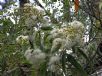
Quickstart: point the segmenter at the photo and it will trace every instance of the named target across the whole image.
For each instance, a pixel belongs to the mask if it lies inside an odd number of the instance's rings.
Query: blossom
[[[26,50],[24,55],[29,62],[36,66],[39,66],[43,61],[44,63],[45,57],[46,59],[46,54],[41,51],[40,49],[34,49],[36,50],[31,49],[27,49],[29,50]]]
[[[77,21],[74,21],[69,24],[71,26],[61,28],[59,29],[55,29],[51,31],[51,34],[54,38],[59,37],[63,37],[64,36],[65,37],[70,36],[74,36],[78,33],[79,34],[84,32],[84,26],[81,22]]]
[[[66,42],[64,43],[63,48],[67,48],[65,49],[70,50],[72,46],[73,46],[77,43],[75,41],[69,38],[66,38]]]
[[[48,64],[51,65],[59,62],[60,60],[60,56],[58,55],[54,56],[53,55],[50,59]]]
[[[32,58],[31,59],[33,49],[27,49],[25,52],[24,56],[25,56],[27,60],[31,60]]]
[[[77,21],[74,21],[70,23],[68,27],[64,27],[59,29],[53,29],[55,30],[51,31],[51,35],[53,39],[54,38],[53,42],[52,49],[55,48],[60,44],[61,46],[60,50],[61,49],[67,48],[65,49],[69,50],[74,46],[76,45],[79,46],[83,45],[84,41],[83,40],[84,30],[84,26],[81,22]]]
[[[32,5],[30,3],[26,3],[25,2],[24,6],[28,7]]]
[[[57,38],[61,36],[62,34],[63,36],[63,32],[59,32],[60,29],[56,29],[52,30],[50,34],[51,34],[52,38]]]
[[[28,43],[29,37],[27,36],[21,35],[16,38],[16,42],[20,44]]]
[[[58,64],[59,66],[60,56],[58,55],[54,56],[52,56],[49,61],[48,66],[48,70],[52,71],[53,72],[60,70],[59,69]]]
[[[25,25],[23,26],[33,26],[39,22],[43,22],[43,12],[44,11],[40,10],[34,6],[29,3],[24,4],[24,7],[22,8],[23,12],[22,20],[24,21]]]
[[[51,52],[58,50],[62,45],[63,39],[59,38],[57,38],[53,40],[53,46],[52,44]]]
[[[49,70],[53,72],[57,71],[56,70],[56,65],[53,64],[49,66],[48,69]]]
[[[79,27],[83,28],[84,28],[84,27],[83,23],[82,23],[78,21],[74,20],[74,21],[70,23],[72,27],[73,26],[76,28],[81,28]]]
[[[84,24],[80,22],[75,20],[76,21],[71,22],[71,24],[69,24],[79,32],[77,33],[83,33],[85,29]]]
[[[35,25],[37,23],[33,21],[36,20],[37,16],[30,16],[33,18],[29,18],[31,17],[25,19],[25,26],[27,26],[31,27]]]

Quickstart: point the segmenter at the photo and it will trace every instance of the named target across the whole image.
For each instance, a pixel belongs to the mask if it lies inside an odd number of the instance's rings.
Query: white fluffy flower
[[[37,18],[37,15],[33,15],[30,17],[34,20],[38,19]]]
[[[23,5],[28,7],[32,5],[29,3],[26,3]]]
[[[80,22],[75,20],[76,21],[74,21],[70,23],[72,27],[73,25],[76,29],[77,28],[85,26]]]
[[[83,41],[84,30],[84,26],[81,22],[77,21],[74,21],[69,24],[70,26],[59,29],[53,29],[55,30],[51,31],[51,35],[54,39],[52,47],[52,49],[56,47],[60,44],[61,46],[60,50],[61,49],[67,48],[65,49],[70,50],[74,45],[78,45],[79,46],[83,45],[84,42]]]
[[[58,29],[53,29],[55,30],[52,30],[50,34],[51,34],[52,38],[56,38],[57,37],[59,32],[58,33]]]
[[[22,39],[26,40],[24,39],[28,39],[28,36],[21,35],[17,37],[16,40],[17,41],[22,38]]]
[[[58,67],[54,64],[53,64],[49,66],[48,65],[48,70],[53,71],[51,72],[56,72]]]
[[[26,50],[24,55],[29,62],[36,66],[39,66],[43,61],[44,63],[44,61],[46,57],[45,53],[44,53],[39,49],[31,50],[33,49],[29,49],[27,50]]]
[[[63,36],[63,29],[55,29],[53,30],[52,30],[50,34],[51,34],[52,38],[58,38],[62,36]]]
[[[82,46],[84,46],[84,37],[80,37],[82,36],[84,36],[79,34],[77,35],[76,36],[75,40],[77,44],[77,45]]]
[[[84,32],[84,28],[85,28],[83,24],[83,23],[80,22],[75,20],[76,21],[71,22],[71,24],[70,25],[77,30],[82,30],[79,32]]]
[[[63,43],[63,39],[59,38],[57,38],[53,40],[53,44],[51,50],[51,52],[58,50],[62,45]]]
[[[60,56],[58,55],[54,56],[53,55],[50,59],[48,64],[50,65],[58,63],[60,60]]]
[[[26,19],[25,20],[25,26],[33,26],[34,22],[33,19],[29,18],[28,18]]]
[[[45,57],[45,53],[43,53],[40,49],[36,49],[36,51],[35,49],[33,53],[35,57],[35,59],[36,59],[40,60],[45,59],[46,55]]]
[[[82,38],[80,34],[76,34],[75,36],[74,34],[74,38],[67,37],[66,39],[65,48],[67,48],[67,50],[69,50],[74,46],[83,46],[84,44],[83,36]]]
[[[59,70],[58,64],[59,66],[60,56],[58,55],[55,56],[52,56],[49,61],[48,66],[48,70],[52,71],[53,72],[57,71],[58,70]]]
[[[64,48],[67,48],[65,49],[70,50],[72,46],[73,46],[77,43],[75,41],[69,38],[67,38],[65,44],[64,43]]]
[[[33,49],[27,49],[25,52],[24,56],[25,56],[27,60],[31,60],[32,58],[32,53]]]
[[[27,36],[21,35],[17,37],[16,40],[17,43],[23,43],[29,40],[29,37]]]

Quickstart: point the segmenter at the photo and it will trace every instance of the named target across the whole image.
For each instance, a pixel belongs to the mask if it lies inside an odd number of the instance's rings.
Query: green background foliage
[[[12,10],[8,7],[12,5],[16,7],[15,2],[11,3],[5,5],[5,8],[0,11],[0,17],[1,15],[0,22],[0,76],[88,76],[97,71],[98,67],[102,66],[98,60],[100,60],[101,56],[101,53],[102,49],[100,50],[97,49],[99,48],[98,46],[102,39],[102,16],[100,12],[102,11],[101,9],[100,11],[101,6],[99,7],[95,7],[98,6],[92,3],[95,1],[91,0],[80,0],[80,6],[78,11],[76,15],[74,12],[75,11],[70,11],[74,5],[74,2],[69,0],[41,0],[45,3],[45,7],[41,8],[43,9],[45,14],[42,12],[37,11],[37,9],[29,7],[28,8],[20,7],[15,9],[14,12],[8,12],[8,10]],[[62,28],[62,24],[64,23],[68,23],[74,21],[74,19],[80,21],[84,24],[85,28],[85,34],[84,32],[85,37],[89,39],[85,44],[83,47],[78,47],[74,46],[71,48],[72,52],[73,53],[68,54],[66,51],[58,52],[59,48],[59,47],[55,49],[55,50],[52,54],[51,50],[53,39],[50,35],[50,32],[54,29],[58,28]],[[36,65],[36,67],[27,60],[24,55],[25,51],[29,48],[33,49],[38,48],[40,48],[47,56],[44,62],[38,67]],[[59,54],[61,58],[60,62],[58,66],[59,67],[58,72],[53,72],[48,70],[48,64],[50,57],[51,56],[56,54]],[[29,42],[23,41],[21,43],[17,43],[16,38],[21,35],[29,36]],[[29,18],[30,24],[28,25],[25,24],[27,18]],[[50,18],[50,22],[47,21],[49,20],[44,20],[43,17],[47,17]],[[36,19],[32,19],[32,15],[38,16],[37,17]],[[54,5],[56,2],[60,2],[59,4],[57,7]],[[56,14],[59,12],[63,14],[62,15],[58,15],[56,18]],[[31,10],[27,12],[21,11],[25,9],[26,10],[30,9]],[[39,6],[39,4],[35,2],[34,6]],[[96,14],[97,10],[100,14],[99,16]],[[58,7],[59,6],[62,6],[60,10]],[[91,5],[95,5],[94,7]],[[37,13],[33,12],[36,11]],[[53,12],[50,11],[52,10]],[[14,21],[11,20],[13,19]]]

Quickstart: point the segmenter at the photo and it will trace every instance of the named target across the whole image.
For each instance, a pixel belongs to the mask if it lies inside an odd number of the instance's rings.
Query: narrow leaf
[[[82,67],[76,60],[72,55],[68,54],[67,55],[67,59],[76,69],[80,74],[82,76],[88,76],[86,72],[85,70],[84,72],[84,69]]]
[[[50,26],[42,26],[41,29],[47,31],[47,30],[51,30],[54,29]]]
[[[82,49],[78,48],[77,48],[79,53],[88,61],[89,61],[89,59],[85,53],[84,53]]]

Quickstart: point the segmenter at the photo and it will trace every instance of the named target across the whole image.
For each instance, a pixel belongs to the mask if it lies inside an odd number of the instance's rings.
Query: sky
[[[2,3],[4,4],[6,2],[4,0],[0,0],[0,4]],[[2,6],[0,5],[0,10],[1,8],[2,10]]]
[[[0,0],[0,11],[2,9],[2,5],[1,4],[5,5],[3,4],[5,4],[5,0]],[[46,5],[41,1],[43,0],[39,0],[40,3],[44,6]],[[19,4],[19,0],[12,0],[17,2],[15,3],[18,4]],[[34,3],[34,0],[28,0],[32,3]]]
[[[1,3],[5,3],[5,0],[0,0]]]

